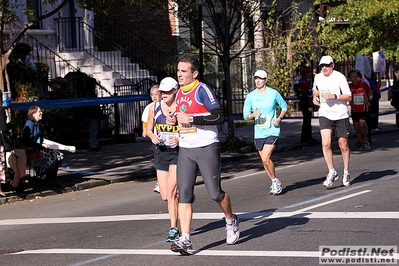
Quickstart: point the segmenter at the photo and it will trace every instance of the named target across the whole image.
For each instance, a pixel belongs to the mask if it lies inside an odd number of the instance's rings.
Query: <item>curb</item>
[[[156,173],[154,169],[147,169],[144,171],[138,170],[120,177],[109,179],[105,177],[95,179],[96,175],[86,176],[89,178],[93,178],[83,182],[75,184],[71,186],[67,186],[60,188],[47,188],[44,190],[32,193],[26,192],[20,195],[14,195],[5,197],[0,199],[0,205],[27,200],[32,200],[50,196],[59,195],[65,193],[69,193],[112,184],[117,183],[127,182],[140,179],[148,179],[152,177],[155,178]],[[260,157],[256,151],[250,151],[252,152],[244,153],[237,152],[235,153],[222,153],[221,160],[222,163],[227,163],[231,162],[238,161],[244,158],[255,158]],[[302,145],[297,145],[287,146],[280,149],[276,149],[275,153],[276,152],[285,152],[296,149],[300,149],[300,146],[306,146],[306,144]],[[65,174],[60,176],[60,179],[68,179],[68,176],[73,176],[78,174]]]

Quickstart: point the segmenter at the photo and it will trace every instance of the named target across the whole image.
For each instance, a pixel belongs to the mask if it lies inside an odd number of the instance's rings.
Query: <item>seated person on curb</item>
[[[26,167],[27,163],[26,152],[24,149],[14,149],[13,151],[9,152],[6,153],[6,157],[7,167],[8,168],[13,170],[13,177],[10,181],[9,186],[10,184],[10,190],[13,191],[19,192],[23,191],[25,185],[29,184],[29,175],[26,175]]]
[[[18,149],[14,149],[14,145],[8,144],[7,152],[4,146],[6,143],[1,143],[1,177],[2,181],[7,185],[10,191],[23,191],[23,186],[29,182],[25,175],[26,169],[26,154],[24,150]],[[11,141],[12,139],[12,128],[10,111],[9,104],[4,104],[5,102],[3,100],[3,105],[0,109],[0,129],[2,133],[8,136]],[[0,189],[0,195],[4,196]],[[2,137],[1,142],[4,141]]]
[[[39,122],[42,118],[42,109],[38,106],[33,106],[29,108],[27,115],[27,120],[24,127],[21,140],[21,144],[26,151],[28,156],[36,152],[40,152],[40,165],[37,167],[36,172],[39,177],[45,175],[45,180],[48,185],[53,186],[61,187],[62,185],[58,182],[57,177],[58,169],[62,162],[63,158],[63,154],[57,150],[49,149],[48,145],[43,144],[44,138],[44,131],[43,127]]]

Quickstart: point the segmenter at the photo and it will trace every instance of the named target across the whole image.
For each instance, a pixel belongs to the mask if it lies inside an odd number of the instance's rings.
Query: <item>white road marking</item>
[[[17,225],[40,224],[80,223],[107,222],[150,220],[169,220],[169,214],[165,213],[163,214],[152,214],[130,215],[101,216],[87,217],[76,217],[54,218],[41,218],[19,219],[12,219],[0,220],[0,225]],[[356,193],[325,202],[314,205],[292,212],[260,212],[238,213],[241,219],[247,219],[245,220],[267,218],[265,219],[288,218],[321,218],[328,217],[329,212],[308,212],[307,211],[315,208],[340,201],[370,192],[372,190],[365,190]],[[224,214],[218,213],[193,213],[193,219],[213,220],[217,220],[222,218]],[[375,216],[379,218],[383,217],[387,219],[396,219],[398,212],[367,212],[369,218]],[[348,218],[348,212],[335,212],[333,218]],[[352,218],[363,218],[363,214],[366,212],[353,212],[351,213],[356,215],[350,217]],[[322,216],[318,216],[319,213],[323,214]]]
[[[344,200],[350,198],[367,193],[373,191],[371,190],[366,190],[347,195],[339,198],[324,202],[314,205],[295,211],[298,212],[304,212],[309,210],[312,209],[333,203]]]
[[[223,181],[223,182],[227,182],[228,181],[240,179],[256,175],[261,175],[265,173],[264,170],[259,170],[261,171],[258,171],[248,174],[236,176],[233,176],[235,177],[230,179],[224,180]],[[300,163],[296,164],[288,165],[277,167],[276,166],[276,170],[281,169],[286,169],[297,166],[302,164],[304,163]],[[230,176],[231,173],[229,172],[223,174]],[[222,172],[222,174],[222,180],[224,177]]]
[[[346,219],[399,219],[399,212],[299,212],[296,211],[292,212],[259,212],[237,213],[241,220],[264,219],[278,219],[282,218],[289,219],[307,218],[312,219],[326,219],[324,218]],[[145,214],[141,215],[126,215],[106,216],[84,217],[51,218],[41,218],[19,219],[10,219],[0,220],[0,226],[8,225],[12,226],[19,225],[59,224],[80,223],[114,222],[133,221],[158,220],[169,220],[169,216],[166,214]],[[193,218],[195,220],[221,220],[223,217],[223,213],[194,213]]]
[[[349,187],[351,188],[346,188],[343,190],[342,190],[325,195],[319,197],[304,201],[293,204],[282,208],[283,209],[287,209],[297,207],[308,204],[323,200],[328,198],[335,197],[335,196],[343,194],[366,187],[373,185],[370,183],[366,183],[364,184],[355,186]]]
[[[235,177],[231,179],[227,179],[225,180],[224,178],[223,182],[228,182],[228,181],[240,179],[252,176],[261,174],[261,172],[258,171],[248,174],[237,176],[233,176]],[[224,177],[222,172],[222,178],[221,176],[222,180]],[[230,173],[224,173],[229,176],[228,174]]]
[[[260,212],[256,213],[244,213],[239,215],[241,220],[249,219],[280,219],[278,218],[291,219],[305,218],[310,219],[352,219],[399,219],[399,212],[300,212],[302,213],[296,212]]]

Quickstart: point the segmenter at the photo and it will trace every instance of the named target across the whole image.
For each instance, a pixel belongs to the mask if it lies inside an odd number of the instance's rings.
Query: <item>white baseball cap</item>
[[[163,79],[162,79],[159,86],[158,91],[163,91],[167,92],[172,90],[173,89],[178,89],[178,82],[174,79],[171,77],[167,77]]]
[[[266,71],[262,70],[257,70],[254,75],[253,77],[256,78],[254,77],[258,77],[264,79],[268,78],[267,77],[267,75]]]
[[[332,57],[330,56],[323,56],[320,61],[319,64],[320,65],[324,64],[328,65],[332,63],[334,63],[334,61]]]

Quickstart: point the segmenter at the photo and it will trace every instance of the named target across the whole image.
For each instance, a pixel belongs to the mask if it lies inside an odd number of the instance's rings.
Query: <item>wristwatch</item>
[[[191,115],[189,115],[188,120],[189,123],[193,123],[194,121],[194,117]]]
[[[337,100],[338,98],[338,97],[335,93],[334,95],[334,100]]]

